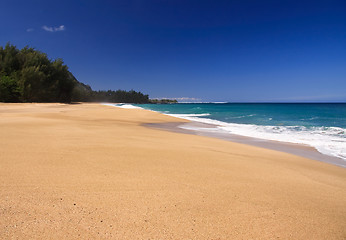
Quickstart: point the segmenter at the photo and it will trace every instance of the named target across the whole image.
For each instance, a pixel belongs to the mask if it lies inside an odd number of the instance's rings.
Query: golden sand
[[[279,239],[346,239],[346,169],[280,152],[204,137],[149,129],[140,124],[147,123],[183,121],[175,118],[144,110],[117,108],[95,104],[64,105],[60,104],[0,104],[0,239]]]

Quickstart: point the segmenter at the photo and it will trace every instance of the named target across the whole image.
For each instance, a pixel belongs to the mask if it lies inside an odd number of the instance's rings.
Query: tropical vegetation
[[[133,90],[129,91],[119,90],[115,91],[111,90],[105,91],[95,91],[89,86],[78,81],[68,69],[62,59],[50,60],[46,54],[28,46],[20,50],[9,43],[4,47],[0,46],[0,102],[61,102],[65,103],[76,102],[113,102],[136,103],[149,103],[149,96]]]

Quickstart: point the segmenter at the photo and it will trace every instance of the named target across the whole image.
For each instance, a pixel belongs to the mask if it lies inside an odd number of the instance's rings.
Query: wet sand
[[[165,130],[174,132],[204,136],[212,137],[221,139],[233,142],[245,144],[254,146],[288,153],[303,157],[328,163],[338,166],[346,168],[346,161],[340,158],[327,155],[323,154],[319,152],[314,148],[310,146],[299,144],[281,142],[249,137],[233,134],[228,133],[224,133],[217,131],[212,131],[218,126],[214,125],[197,122],[190,122],[181,123],[177,122],[159,123],[153,123],[145,124],[143,125],[152,128]],[[202,130],[195,130],[200,129]]]
[[[337,166],[281,152],[208,137],[164,131],[143,126],[149,123],[178,123],[182,120],[149,111],[137,109],[123,109],[95,104],[0,104],[0,239],[220,239],[346,239],[346,169]]]

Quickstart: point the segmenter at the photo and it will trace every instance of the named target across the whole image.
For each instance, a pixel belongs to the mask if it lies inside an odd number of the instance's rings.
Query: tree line
[[[60,102],[64,103],[77,102],[113,102],[136,103],[149,103],[149,96],[133,90],[129,91],[118,90],[116,91],[111,90],[105,91],[95,91],[88,85],[82,83],[77,80],[63,63],[62,59],[50,60],[46,54],[32,48],[26,47],[20,50],[9,43],[4,47],[0,46],[0,102]]]

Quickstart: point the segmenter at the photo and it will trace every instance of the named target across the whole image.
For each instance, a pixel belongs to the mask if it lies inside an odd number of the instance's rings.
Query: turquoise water
[[[140,104],[135,106],[194,121],[215,124],[215,128],[197,128],[194,130],[220,132],[265,139],[293,143],[297,143],[312,146],[322,153],[328,155],[341,158],[346,160],[346,103],[330,103],[288,104],[260,103],[256,104],[248,103],[225,103],[221,104],[217,103],[180,103],[178,104]],[[131,107],[128,105],[123,105],[123,107]]]
[[[210,103],[198,103],[196,104],[146,104],[136,105],[144,108],[164,113],[175,114],[194,114],[201,118],[208,118],[226,122],[228,123],[249,124],[276,126],[294,126],[317,127],[335,127],[346,128],[346,103],[334,104],[250,104],[252,103],[245,104],[241,103],[237,104],[231,103],[220,104]]]

